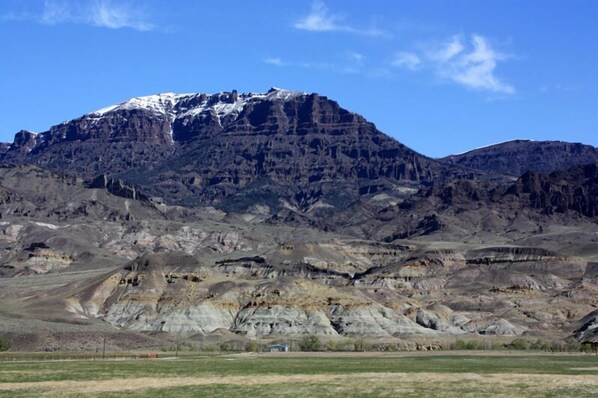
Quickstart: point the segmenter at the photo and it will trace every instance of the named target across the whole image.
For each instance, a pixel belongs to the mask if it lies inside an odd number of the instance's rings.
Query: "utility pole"
[[[104,335],[103,338],[103,346],[102,355],[102,359],[105,359],[106,345],[106,335]]]

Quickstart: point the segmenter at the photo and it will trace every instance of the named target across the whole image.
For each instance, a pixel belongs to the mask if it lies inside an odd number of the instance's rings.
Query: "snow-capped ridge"
[[[145,110],[168,119],[170,127],[171,142],[175,143],[172,134],[174,122],[178,119],[186,119],[198,117],[211,117],[222,126],[224,118],[236,118],[248,103],[260,101],[287,101],[297,97],[307,95],[305,92],[288,90],[273,87],[265,93],[244,93],[240,94],[235,90],[213,94],[192,93],[180,94],[170,92],[132,98],[123,102],[100,109],[85,115],[94,125],[109,113],[121,111]]]
[[[160,94],[151,95],[147,96],[135,97],[121,103],[103,108],[90,113],[90,115],[96,116],[100,116],[112,111],[117,110],[145,109],[159,113],[165,114],[172,109],[177,102],[182,98],[193,95],[193,94],[160,93]]]
[[[92,117],[100,117],[112,111],[125,110],[143,109],[162,114],[171,114],[174,116],[185,116],[203,113],[206,111],[212,111],[216,116],[221,117],[233,113],[239,113],[247,103],[251,101],[268,100],[276,100],[281,99],[286,101],[299,96],[308,95],[304,92],[287,90],[276,87],[273,87],[265,93],[253,93],[253,92],[238,94],[236,90],[214,94],[189,93],[185,94],[180,94],[169,92],[146,96],[135,97],[120,103],[103,108],[89,113],[88,115]],[[200,103],[192,107],[186,107],[182,103],[190,99],[201,99]]]

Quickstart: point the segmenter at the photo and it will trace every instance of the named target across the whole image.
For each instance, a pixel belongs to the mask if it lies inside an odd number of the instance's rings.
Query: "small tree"
[[[449,346],[453,350],[463,350],[467,349],[467,344],[465,341],[461,340],[457,340]]]
[[[573,338],[568,338],[570,339],[565,340],[564,349],[565,351],[570,352],[576,352],[580,351],[581,347],[581,343]]]
[[[356,340],[355,340],[353,344],[354,346],[354,351],[360,351],[362,352],[367,351],[371,349],[371,345],[363,339],[361,338]]]
[[[530,348],[533,350],[537,350],[548,351],[550,350],[550,344],[546,341],[543,340],[539,338],[534,342],[532,343]]]
[[[258,346],[256,341],[254,340],[252,340],[246,343],[245,350],[248,352],[257,352],[258,350]]]
[[[586,353],[590,353],[594,352],[594,348],[592,344],[588,342],[585,342],[581,344],[581,348],[580,349],[581,351]]]
[[[329,341],[327,345],[327,350],[330,351],[339,351],[341,350],[341,346],[340,342],[332,340],[333,341]]]
[[[9,348],[10,350],[10,343],[6,338],[0,337],[0,352],[3,351],[7,351]]]
[[[563,351],[564,343],[561,341],[553,341],[550,345],[550,350],[554,352],[558,352]]]
[[[468,340],[465,344],[465,348],[468,350],[481,350],[485,349],[485,345],[483,341],[472,340]]]
[[[526,340],[521,338],[517,338],[513,340],[512,340],[510,344],[510,348],[516,350],[528,350],[530,349],[530,345],[529,341]]]
[[[301,351],[319,351],[321,348],[321,344],[320,340],[317,336],[313,335],[309,335],[304,337],[303,338],[299,343],[299,347]]]
[[[233,348],[230,342],[221,342],[219,346],[221,352],[222,351],[232,351]]]

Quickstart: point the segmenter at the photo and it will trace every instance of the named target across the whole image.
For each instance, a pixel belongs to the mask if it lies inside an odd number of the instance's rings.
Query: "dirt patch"
[[[322,375],[270,375],[262,377],[248,376],[216,376],[194,377],[150,378],[115,379],[96,381],[54,381],[11,383],[0,383],[0,391],[33,390],[47,395],[62,394],[66,391],[73,394],[91,394],[107,392],[114,392],[137,391],[145,389],[157,389],[177,387],[209,385],[217,384],[246,386],[255,385],[265,385],[285,383],[342,383],[365,385],[364,381],[370,383],[400,385],[406,383],[439,383],[470,382],[479,385],[495,385],[510,386],[523,384],[533,388],[547,389],[576,387],[585,386],[598,388],[598,376],[589,375],[514,374],[438,373],[359,373],[357,374]]]

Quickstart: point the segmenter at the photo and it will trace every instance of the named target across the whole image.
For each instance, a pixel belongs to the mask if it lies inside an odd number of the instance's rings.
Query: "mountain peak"
[[[167,109],[172,108],[175,103],[180,99],[189,96],[196,95],[194,94],[179,94],[168,92],[170,93],[161,93],[153,95],[135,97],[120,103],[103,108],[89,113],[88,115],[101,116],[109,112],[120,110],[145,109],[161,113],[166,113]]]
[[[180,94],[172,92],[160,93],[152,95],[135,97],[119,103],[88,113],[92,117],[100,117],[110,112],[126,110],[133,110],[140,109],[160,114],[185,115],[191,114],[195,115],[210,110],[218,116],[223,116],[235,111],[239,112],[249,101],[277,100],[281,99],[285,101],[308,94],[301,91],[292,91],[272,86],[266,93],[255,93],[251,92],[238,94],[236,90],[212,94],[200,93],[190,93]]]
[[[461,154],[450,155],[439,160],[446,162],[489,172],[498,172],[514,176],[520,176],[528,171],[535,171],[545,173],[549,173],[555,170],[568,168],[575,165],[598,162],[598,148],[585,144],[556,141],[541,141],[518,139],[474,149]]]
[[[233,208],[242,208],[245,194],[257,196],[272,208],[279,207],[279,197],[304,209],[324,197],[331,203],[342,203],[341,195],[351,198],[400,186],[417,186],[421,183],[427,184],[444,170],[444,166],[418,154],[377,130],[375,126],[360,116],[343,108],[336,102],[324,96],[274,87],[263,93],[240,93],[235,90],[213,94],[197,93],[182,94],[165,93],[136,97],[50,128],[36,140],[27,140],[27,151],[6,150],[0,157],[5,162],[42,164],[46,167],[75,173],[90,178],[103,174],[126,177],[131,182],[142,185],[152,184],[151,195],[169,197],[169,203],[222,203]],[[173,182],[153,184],[156,179]]]

